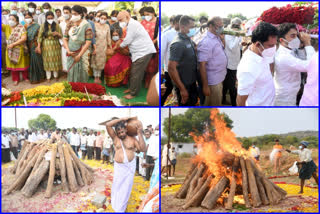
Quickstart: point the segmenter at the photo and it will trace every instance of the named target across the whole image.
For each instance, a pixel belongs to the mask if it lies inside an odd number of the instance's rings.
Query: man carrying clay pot
[[[106,123],[106,128],[109,135],[113,141],[115,151],[114,162],[114,174],[111,195],[111,201],[112,207],[115,212],[125,212],[127,207],[127,203],[130,197],[131,192],[135,173],[136,165],[135,151],[138,150],[142,152],[146,150],[145,142],[143,136],[143,131],[142,124],[139,120],[135,125],[137,130],[138,140],[134,137],[128,135],[127,122],[130,118],[126,117],[127,118],[114,119]]]

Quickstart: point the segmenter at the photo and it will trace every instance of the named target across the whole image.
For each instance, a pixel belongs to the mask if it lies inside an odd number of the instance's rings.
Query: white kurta
[[[63,46],[63,39],[60,39],[59,41],[61,45],[61,49],[62,61],[63,70],[66,71],[68,70],[67,65],[67,53],[66,49]],[[63,34],[64,36],[66,28],[67,24],[64,20],[63,22],[60,23],[60,27]]]

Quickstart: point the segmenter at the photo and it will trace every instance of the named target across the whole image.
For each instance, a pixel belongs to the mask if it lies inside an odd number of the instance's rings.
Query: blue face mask
[[[145,16],[141,16],[141,19],[144,20],[145,20]]]
[[[12,10],[11,13],[11,14],[16,15],[17,15],[17,11],[16,10]]]
[[[189,37],[193,37],[196,33],[196,29],[195,28],[191,28],[190,30],[189,28],[189,33],[186,35]]]

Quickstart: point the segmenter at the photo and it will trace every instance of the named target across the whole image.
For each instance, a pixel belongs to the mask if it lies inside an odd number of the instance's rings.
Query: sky
[[[159,124],[159,108],[17,108],[17,128],[28,128],[28,120],[36,118],[40,114],[42,113],[50,115],[52,118],[56,120],[58,129],[59,128],[86,127],[101,130],[105,130],[105,126],[99,126],[98,123],[103,122],[113,117],[129,117],[129,109],[131,109],[131,116],[137,116],[139,120],[143,123],[144,128],[151,123],[154,127]],[[15,127],[14,108],[2,108],[2,127]]]
[[[210,16],[208,17],[219,16],[223,18],[226,18],[228,14],[241,13],[248,18],[252,18],[260,16],[262,12],[274,6],[279,7],[285,6],[288,4],[292,4],[295,2],[285,2],[287,1],[277,2],[272,1],[266,2],[242,2],[238,1],[234,2],[206,2],[197,1],[193,2],[161,2],[161,12],[168,16],[180,14],[187,15],[196,15],[202,12],[205,12]]]
[[[259,136],[267,134],[284,134],[290,132],[311,130],[318,131],[318,110],[315,108],[219,108],[220,111],[226,113],[230,118],[233,122],[233,130],[238,137],[244,137]],[[178,114],[183,113],[188,110],[186,108],[172,108],[170,112],[174,115]],[[163,122],[164,118],[168,117],[169,112],[168,108],[163,108],[161,114],[161,118]]]

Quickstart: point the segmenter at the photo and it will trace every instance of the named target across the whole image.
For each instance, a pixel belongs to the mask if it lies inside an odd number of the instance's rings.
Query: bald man
[[[143,78],[147,67],[149,62],[156,50],[152,41],[149,35],[142,25],[137,21],[131,18],[130,14],[126,11],[121,11],[117,17],[119,24],[121,28],[126,28],[127,32],[126,36],[120,46],[122,48],[128,47],[131,54],[132,62],[130,73],[129,82],[129,89],[124,92],[124,93],[128,94],[123,97],[130,100],[131,99],[138,95],[141,87]]]

